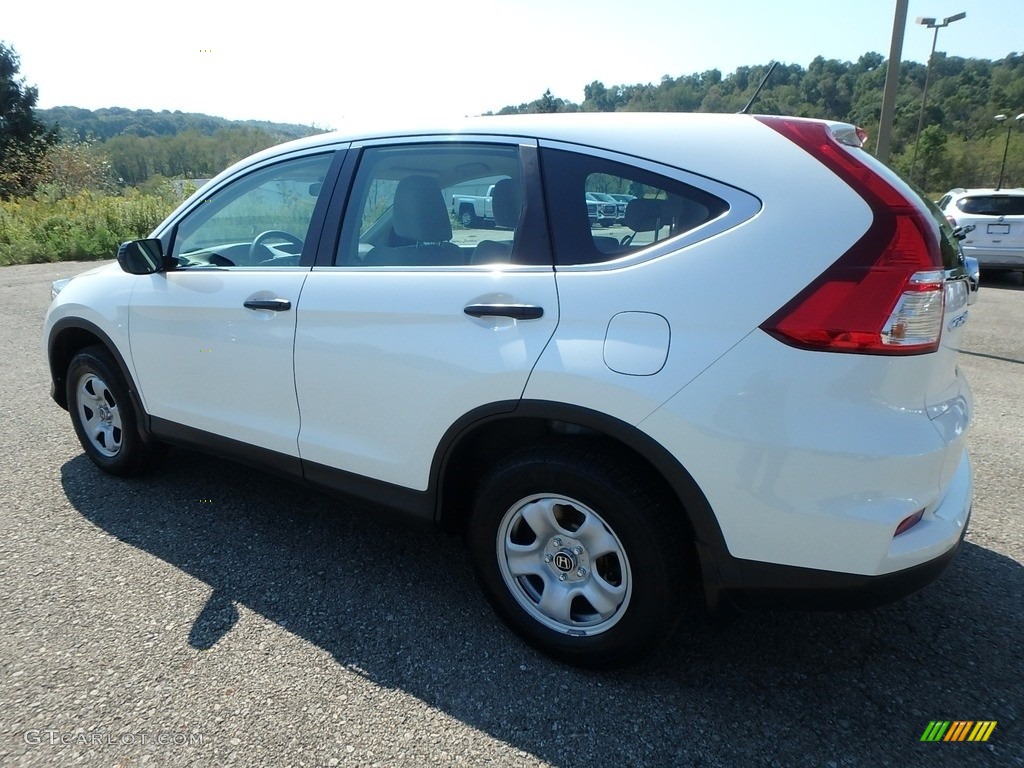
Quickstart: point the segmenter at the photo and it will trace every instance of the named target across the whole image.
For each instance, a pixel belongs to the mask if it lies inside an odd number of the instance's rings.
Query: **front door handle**
[[[243,305],[245,308],[257,310],[285,311],[291,309],[291,301],[281,298],[267,299],[262,300],[256,299],[250,299],[245,301]]]
[[[505,304],[477,304],[464,307],[465,314],[476,318],[491,317],[507,317],[518,320],[529,320],[542,318],[544,311],[542,307],[533,305]]]

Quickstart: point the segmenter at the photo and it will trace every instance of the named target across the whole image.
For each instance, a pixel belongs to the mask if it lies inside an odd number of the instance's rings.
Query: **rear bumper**
[[[963,246],[964,256],[972,256],[977,259],[981,268],[1016,269],[1024,269],[1024,248],[987,248],[968,246]]]
[[[750,561],[734,561],[732,565],[740,583],[706,585],[709,607],[716,608],[725,603],[741,608],[774,608],[812,610],[842,610],[871,608],[897,601],[922,589],[937,579],[955,558],[967,526],[951,548],[932,560],[904,570],[878,576],[864,576]],[[702,563],[706,575],[708,563]]]
[[[965,536],[971,512],[973,485],[970,461],[965,452],[942,503],[913,528],[894,539],[887,560],[889,565],[904,560],[914,561],[914,565],[876,575],[857,574],[740,559],[698,545],[709,608],[715,608],[726,603],[742,608],[787,608],[829,610],[869,608],[897,601],[923,588],[938,578],[954,558]]]

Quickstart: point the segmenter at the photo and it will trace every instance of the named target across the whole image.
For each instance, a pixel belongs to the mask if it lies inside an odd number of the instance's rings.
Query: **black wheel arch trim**
[[[536,400],[523,400],[493,403],[471,411],[458,420],[444,436],[435,455],[431,475],[436,501],[435,519],[440,525],[444,512],[443,481],[449,469],[448,464],[460,443],[486,424],[505,419],[536,419],[574,424],[607,436],[623,444],[649,463],[665,480],[684,508],[703,557],[711,557],[710,568],[705,569],[705,581],[710,575],[719,583],[722,571],[731,571],[727,563],[719,563],[720,556],[730,560],[724,537],[709,502],[691,475],[670,452],[635,426],[598,411],[565,403]]]
[[[69,332],[82,332],[95,338],[97,344],[103,347],[113,358],[127,384],[128,392],[137,415],[137,430],[144,443],[151,444],[154,439],[150,429],[149,417],[144,407],[130,369],[118,346],[112,340],[109,335],[93,322],[78,317],[67,317],[56,321],[49,333],[47,340],[47,360],[51,378],[51,397],[63,410],[68,410],[66,373],[67,367],[74,355],[58,348],[59,341]],[[60,359],[65,359],[65,365],[63,369],[56,363]]]
[[[47,341],[47,356],[51,379],[51,398],[66,411],[68,407],[66,396],[66,366],[62,371],[56,360],[62,357],[62,350],[58,350],[58,342],[68,331],[81,331],[95,337],[98,343],[106,348],[115,360],[125,378],[136,409],[140,414],[144,413],[130,370],[118,347],[106,332],[90,321],[74,317],[59,319],[51,329]],[[66,356],[69,364],[73,354]]]

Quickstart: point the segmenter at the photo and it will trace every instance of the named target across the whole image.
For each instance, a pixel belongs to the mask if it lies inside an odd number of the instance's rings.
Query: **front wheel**
[[[689,559],[679,509],[650,490],[643,471],[625,458],[599,452],[586,445],[555,445],[529,449],[510,456],[494,467],[481,483],[467,533],[471,558],[488,598],[502,619],[531,645],[560,660],[589,668],[610,668],[639,662],[666,638],[682,614]]]
[[[100,347],[89,347],[77,352],[69,365],[66,380],[68,408],[75,431],[87,455],[101,469],[111,474],[126,476],[137,474],[148,468],[162,453],[162,446],[154,442],[144,441],[138,428],[139,416],[131,400],[126,382],[120,369],[106,350]]]

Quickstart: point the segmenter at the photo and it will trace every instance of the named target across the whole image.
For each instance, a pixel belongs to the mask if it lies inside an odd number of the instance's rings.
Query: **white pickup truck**
[[[482,223],[494,224],[492,201],[493,183],[479,185],[475,188],[470,185],[461,185],[450,190],[450,212],[455,215],[461,225],[468,228],[478,226]]]

